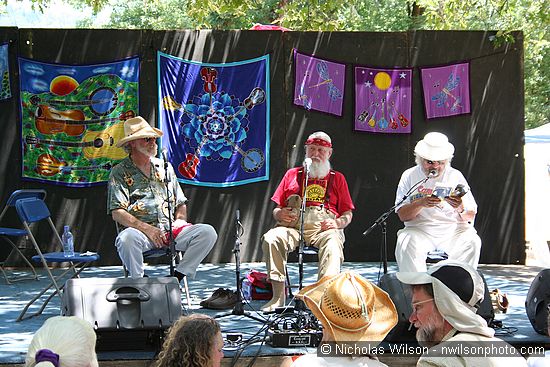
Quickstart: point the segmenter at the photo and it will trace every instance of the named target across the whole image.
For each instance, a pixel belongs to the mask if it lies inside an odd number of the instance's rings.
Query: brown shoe
[[[214,291],[212,295],[208,298],[200,302],[200,306],[207,308],[208,304],[213,300],[216,299],[226,292],[226,289],[222,288],[218,288],[218,289]]]
[[[238,300],[237,294],[229,289],[225,289],[223,293],[218,297],[209,302],[203,307],[211,309],[220,310],[232,308],[234,307]]]

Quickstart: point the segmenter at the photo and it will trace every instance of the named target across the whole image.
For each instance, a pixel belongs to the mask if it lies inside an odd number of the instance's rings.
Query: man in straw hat
[[[304,167],[298,167],[288,170],[271,198],[278,205],[273,211],[273,216],[279,225],[263,235],[262,240],[263,255],[267,268],[267,273],[273,288],[273,297],[262,309],[267,312],[285,304],[285,267],[288,253],[299,246],[300,236],[300,209],[303,197],[306,197],[306,209],[304,215],[304,237],[306,244],[319,248],[319,260],[318,279],[326,275],[337,275],[340,271],[340,266],[343,261],[344,228],[348,226],[352,219],[352,211],[354,207],[344,175],[331,169],[329,159],[332,153],[331,139],[325,132],[315,132],[309,136],[305,143],[305,154]],[[310,167],[307,183],[305,168]]]
[[[352,347],[358,346],[350,350],[365,350],[367,346],[373,351],[397,323],[398,318],[396,308],[387,293],[361,276],[351,272],[345,272],[331,277],[324,277],[315,284],[305,287],[298,293],[297,298],[303,299],[307,306],[321,323],[323,327],[323,343],[330,343],[320,346],[317,354],[294,357],[285,360],[283,366],[386,366],[373,358],[374,352],[370,356],[352,355],[343,355],[336,350],[335,344],[345,344]]]
[[[427,349],[418,361],[417,366],[475,366],[479,367],[492,366],[526,366],[526,360],[509,344],[494,337],[494,330],[488,327],[486,322],[476,311],[484,297],[484,284],[482,278],[474,268],[462,262],[451,260],[444,260],[432,266],[427,273],[417,272],[397,272],[397,277],[401,282],[412,286],[412,313],[408,319],[417,328],[416,337],[418,342]]]
[[[408,169],[402,175],[397,189],[396,206],[405,196],[411,195],[395,209],[406,228],[399,230],[395,254],[399,270],[408,272],[426,271],[426,259],[428,253],[437,250],[446,253],[448,258],[463,261],[477,268],[481,246],[481,240],[473,226],[474,219],[477,211],[477,205],[466,180],[460,171],[449,166],[455,150],[445,135],[437,132],[430,132],[415,147],[416,166]]]
[[[172,216],[176,250],[186,252],[175,271],[175,275],[180,282],[184,276],[194,277],[197,267],[210,251],[216,242],[217,234],[213,227],[207,224],[192,224],[187,221],[187,200],[177,180],[173,167],[168,162],[167,166],[169,198],[173,212],[167,213],[167,193],[163,160],[155,158],[158,148],[156,139],[163,135],[162,131],[153,127],[143,118],[139,116],[124,121],[125,136],[116,145],[124,148],[130,155],[112,169],[109,180],[108,203],[108,211],[116,222],[124,228],[118,235],[115,243],[120,257],[131,277],[144,277],[143,252],[155,248],[168,247],[168,217]]]

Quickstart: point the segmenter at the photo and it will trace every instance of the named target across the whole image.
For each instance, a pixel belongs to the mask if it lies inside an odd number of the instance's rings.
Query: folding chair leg
[[[187,305],[190,310],[191,307],[190,296],[188,284],[187,278],[186,275],[183,279],[183,283],[186,296]]]
[[[0,263],[0,269],[5,279],[7,284],[11,284],[15,282],[26,280],[38,280],[38,275],[34,267],[24,255],[21,251],[13,241],[7,237],[1,237],[8,242],[12,247],[16,252],[25,262],[30,268],[33,274],[31,275],[19,277],[18,278],[14,277],[9,277],[5,271],[3,264],[4,263]]]

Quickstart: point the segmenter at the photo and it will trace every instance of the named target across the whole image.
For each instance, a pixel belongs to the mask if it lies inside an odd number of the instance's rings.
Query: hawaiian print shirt
[[[109,215],[114,209],[124,209],[141,221],[164,229],[168,228],[167,191],[164,180],[164,169],[162,160],[155,158],[151,158],[151,175],[147,178],[128,156],[112,169],[109,177],[107,210]],[[179,206],[185,204],[187,200],[177,180],[173,167],[169,163],[168,168],[169,181],[168,189],[172,211],[172,215]]]

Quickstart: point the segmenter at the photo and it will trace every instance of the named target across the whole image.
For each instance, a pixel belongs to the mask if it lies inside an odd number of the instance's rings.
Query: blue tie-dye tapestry
[[[164,134],[161,147],[166,150],[168,159],[176,169],[179,182],[202,186],[219,187],[230,187],[269,179],[269,54],[254,59],[228,63],[202,63],[178,58],[158,51],[159,107],[160,127]]]

